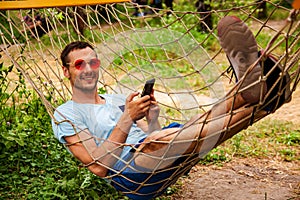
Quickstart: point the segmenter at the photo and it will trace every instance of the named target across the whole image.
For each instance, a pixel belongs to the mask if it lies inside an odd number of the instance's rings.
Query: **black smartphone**
[[[154,79],[147,80],[144,86],[141,96],[142,97],[146,95],[150,95],[152,91],[155,81],[155,78],[152,78]]]

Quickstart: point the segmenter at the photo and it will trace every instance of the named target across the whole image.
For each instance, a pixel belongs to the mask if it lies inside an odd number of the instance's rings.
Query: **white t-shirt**
[[[73,101],[72,100],[68,101],[57,108],[54,114],[55,121],[62,123],[55,124],[52,118],[52,126],[54,133],[57,138],[61,143],[65,144],[66,142],[64,138],[66,136],[71,136],[76,134],[83,130],[88,129],[91,134],[97,138],[96,142],[98,145],[108,138],[122,114],[126,99],[125,95],[111,94],[99,95],[106,100],[106,104],[80,104]],[[134,145],[139,143],[139,141],[147,136],[136,124],[133,124],[127,137],[126,144]],[[126,146],[123,150],[121,157],[122,158],[131,150],[131,146]]]

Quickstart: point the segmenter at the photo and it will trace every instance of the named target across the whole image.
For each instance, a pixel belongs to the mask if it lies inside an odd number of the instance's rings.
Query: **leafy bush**
[[[14,41],[12,36],[13,36],[18,39],[17,40],[21,42],[21,43],[25,41],[25,39],[16,28],[15,26],[10,26],[10,25],[7,19],[6,15],[6,11],[4,10],[0,10],[0,25],[1,29],[0,33],[4,34],[4,37],[2,37],[8,39],[5,42],[5,43]],[[1,38],[0,43],[1,44],[3,44],[3,40]]]

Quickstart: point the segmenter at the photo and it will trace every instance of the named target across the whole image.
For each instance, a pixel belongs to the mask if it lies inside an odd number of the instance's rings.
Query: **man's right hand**
[[[128,116],[131,118],[132,121],[136,121],[145,117],[150,107],[151,102],[150,100],[150,96],[148,95],[145,96],[140,98],[135,99],[133,99],[139,95],[139,92],[134,92],[128,96],[126,100],[125,109],[124,113],[129,115]]]

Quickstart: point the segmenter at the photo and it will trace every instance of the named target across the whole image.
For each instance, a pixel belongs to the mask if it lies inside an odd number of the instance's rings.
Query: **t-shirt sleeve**
[[[55,136],[61,143],[65,144],[66,142],[64,138],[66,136],[70,136],[74,135],[87,128],[85,124],[80,116],[80,113],[76,112],[76,110],[71,109],[70,106],[64,106],[58,107],[56,111],[54,113],[54,117],[52,120],[52,128]]]

